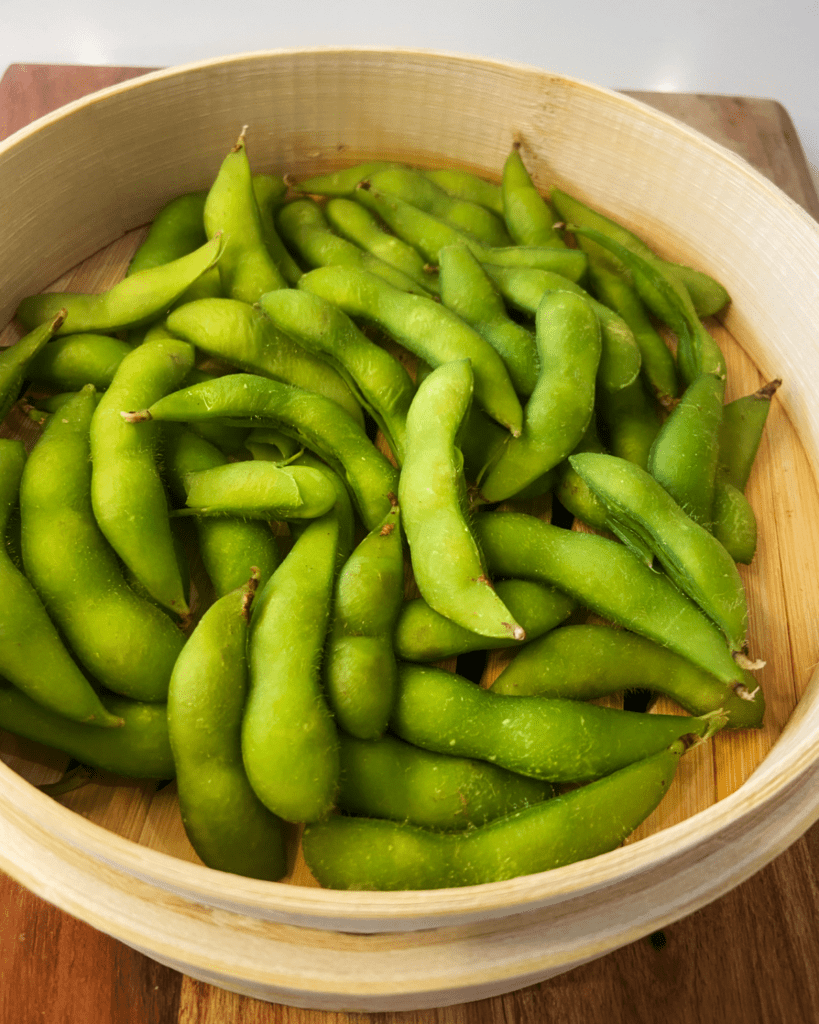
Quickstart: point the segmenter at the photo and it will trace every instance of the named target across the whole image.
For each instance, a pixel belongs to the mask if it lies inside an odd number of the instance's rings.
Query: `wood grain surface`
[[[505,996],[438,1010],[370,1014],[326,1013],[264,1003],[207,986],[160,965],[49,905],[6,877],[0,875],[0,1024],[56,1023],[147,1024],[350,1024],[362,1020],[386,1024],[494,1024],[660,1022],[741,1022],[749,1024],[819,1022],[819,985],[815,969],[819,956],[819,824],[761,872],[714,903],[654,935],[555,978]],[[630,93],[735,150],[819,220],[819,201],[788,113],[775,101],[733,97],[646,93]],[[133,77],[150,69],[11,65],[0,82],[0,140],[56,107],[95,90]]]

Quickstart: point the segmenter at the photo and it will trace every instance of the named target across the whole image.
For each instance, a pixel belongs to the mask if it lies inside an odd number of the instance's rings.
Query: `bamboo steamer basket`
[[[159,961],[205,982],[269,1001],[324,1010],[396,1010],[443,1006],[508,992],[569,970],[690,913],[750,877],[819,819],[819,637],[814,589],[819,557],[816,533],[819,406],[811,383],[819,371],[819,225],[739,158],[669,118],[623,95],[532,68],[449,54],[395,50],[319,49],[238,55],[154,73],[61,108],[0,144],[0,192],[4,206],[4,244],[0,250],[0,325],[8,325],[20,298],[50,285],[92,291],[114,283],[160,205],[181,192],[208,187],[243,124],[254,169],[301,176],[379,156],[427,166],[461,165],[496,180],[515,138],[538,185],[559,185],[623,221],[667,257],[696,265],[722,280],[734,299],[725,314],[708,324],[727,354],[730,398],[755,390],[764,380],[783,377],[748,492],[762,525],[755,564],[743,569],[752,615],[752,654],[768,660],[760,675],[769,706],[764,730],[719,736],[686,756],[666,801],[623,847],[605,855],[549,872],[482,886],[419,893],[337,892],[318,889],[297,856],[286,882],[266,883],[213,871],[199,863],[181,828],[173,786],[98,781],[56,801],[36,787],[59,776],[66,758],[6,735],[0,743],[0,868],[45,899]],[[1,338],[8,344],[21,333],[11,324]],[[17,436],[32,436],[20,418]]]

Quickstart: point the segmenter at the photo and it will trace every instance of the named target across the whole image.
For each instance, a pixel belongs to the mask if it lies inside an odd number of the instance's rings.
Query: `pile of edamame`
[[[176,198],[158,213],[122,280],[103,294],[48,293],[23,299],[16,313],[24,338],[0,354],[2,413],[24,407],[44,428],[29,455],[20,440],[0,439],[0,728],[61,749],[82,765],[140,779],[176,779],[183,824],[201,861],[219,870],[275,881],[288,874],[287,823],[303,825],[304,859],[322,886],[357,889],[422,889],[479,884],[545,870],[612,850],[645,819],[667,791],[683,752],[722,728],[760,728],[765,702],[754,677],[745,591],[735,564],[753,559],[757,523],[744,493],[777,382],[726,405],[726,361],[702,321],[730,301],[721,285],[703,272],[664,261],[631,232],[559,189],[542,196],[514,144],[496,184],[459,169],[422,170],[382,160],[299,181],[252,171],[243,129],[208,190]],[[640,688],[672,697],[679,715],[597,706],[596,698]],[[511,647],[512,659],[490,687],[468,679],[458,658]],[[205,570],[191,597],[190,565]]]

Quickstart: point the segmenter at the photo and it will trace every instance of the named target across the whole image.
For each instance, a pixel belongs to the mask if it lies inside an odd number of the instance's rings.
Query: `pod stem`
[[[152,415],[148,409],[136,411],[121,411],[120,414],[125,421],[129,423],[137,423],[146,421],[152,419]]]

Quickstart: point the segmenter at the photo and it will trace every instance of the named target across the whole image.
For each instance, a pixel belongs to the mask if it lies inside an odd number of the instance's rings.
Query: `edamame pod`
[[[285,281],[291,286],[296,284],[303,271],[281,240],[275,222],[275,213],[286,195],[287,186],[282,178],[274,175],[256,174],[252,176],[252,187],[258,210],[264,243],[269,253]]]
[[[495,511],[476,516],[473,527],[488,563],[496,575],[539,580],[570,594],[582,605],[610,621],[657,642],[681,655],[727,684],[747,685],[746,673],[736,662],[719,629],[666,576],[651,569],[624,545],[608,538],[559,528],[534,517],[520,513]]]
[[[461,834],[440,833],[406,824],[377,819],[335,816],[307,828],[303,836],[303,854],[311,871],[322,886],[338,889],[391,890],[418,890],[483,884],[535,873],[591,858],[614,849],[657,807],[673,780],[684,745],[678,741],[665,750],[626,767],[602,779]]]
[[[502,193],[504,218],[508,229],[515,242],[520,245],[529,245],[563,247],[565,243],[555,227],[559,219],[549,204],[536,189],[520,155],[519,146],[515,145],[505,161],[502,179]]]
[[[663,646],[628,631],[603,625],[582,624],[563,626],[548,633],[520,650],[492,684],[491,690],[499,694],[559,697],[580,700],[591,700],[613,693],[636,688],[646,689],[667,695],[692,715],[704,715],[721,709],[728,718],[726,729],[761,728],[765,707],[764,696],[750,673],[746,671],[744,684],[727,685]]]
[[[242,722],[242,754],[249,781],[260,800],[270,811],[289,822],[317,821],[332,809],[338,785],[339,761],[337,731],[321,690],[320,662],[327,631],[337,562],[339,533],[337,518],[331,513],[310,523],[254,602],[249,643],[250,688]]]
[[[433,609],[473,632],[492,637],[524,639],[524,631],[497,595],[485,571],[480,551],[468,522],[465,505],[465,483],[460,455],[455,439],[470,403],[472,392],[472,373],[468,359],[442,365],[427,376],[418,389],[407,419],[407,445],[405,462],[398,483],[398,494],[416,582],[421,594]]]
[[[601,390],[598,395],[598,408],[607,447],[610,453],[636,463],[643,469],[647,468],[651,451],[662,428],[657,404],[648,393],[641,376],[631,384],[615,392]]]
[[[66,318],[54,333],[60,334],[93,333],[108,333],[149,324],[167,310],[185,292],[187,288],[220,259],[223,243],[218,235],[193,252],[169,263],[127,276],[107,291],[97,294],[58,292],[43,293],[23,299],[15,314],[23,325],[31,328],[55,317],[62,308],[66,310]]]
[[[59,310],[51,321],[33,329],[15,344],[0,350],[0,424],[4,420],[20,393],[29,365],[44,348],[65,319],[65,310]]]
[[[712,512],[713,524],[713,534],[737,563],[750,564],[755,554],[757,542],[757,524],[753,509],[745,495],[718,472],[715,484],[715,494]]]
[[[302,193],[326,196],[345,196],[354,192],[359,183],[376,170],[397,165],[393,163],[382,161],[371,161],[357,164],[353,166],[314,176],[292,185],[295,190]]]
[[[339,736],[341,764],[340,787],[337,801],[339,809],[346,813],[409,823],[431,829],[454,831],[479,827],[494,819],[550,798],[554,791],[550,784],[513,773],[490,763],[423,750],[388,734],[377,740],[358,739],[340,732]]]
[[[436,661],[473,651],[497,649],[519,645],[515,639],[489,638],[472,632],[433,610],[422,597],[404,602],[395,625],[394,643],[397,656],[404,661],[427,662]],[[528,642],[555,628],[570,615],[576,606],[571,597],[532,581],[512,580],[498,580],[495,589],[499,597],[525,632]]]
[[[148,408],[127,415],[134,424],[144,420],[191,422],[228,417],[249,423],[267,422],[280,428],[326,460],[348,484],[363,522],[370,530],[381,521],[390,508],[390,495],[397,492],[398,472],[386,458],[378,451],[358,424],[327,398],[253,374],[230,374],[168,395]]]
[[[434,367],[453,361],[468,358],[471,362],[475,380],[475,399],[487,413],[516,435],[521,430],[523,413],[511,380],[501,358],[488,342],[458,316],[430,298],[400,291],[376,276],[355,268],[336,266],[319,268],[306,274],[300,279],[298,287],[318,295],[336,304],[350,316],[376,323],[400,344]]]
[[[99,402],[91,422],[90,434],[92,467],[91,494],[95,517],[105,537],[129,569],[152,597],[164,607],[183,617],[189,612],[186,596],[175,553],[168,513],[168,502],[157,465],[156,448],[159,438],[157,425],[149,423],[133,425],[123,420],[122,411],[149,405],[181,384],[193,365],[193,348],[184,341],[157,341],[138,346],[120,363],[112,383]]]
[[[503,216],[503,204],[500,186],[464,169],[452,167],[425,170],[421,172],[451,195],[462,199],[466,199],[484,206],[499,215]]]
[[[28,366],[27,376],[34,385],[63,392],[78,391],[87,384],[91,384],[101,391],[109,386],[120,362],[132,349],[131,345],[117,338],[99,334],[75,334],[56,339],[44,347]]]
[[[21,486],[22,549],[26,573],[80,662],[97,680],[116,693],[141,701],[165,701],[172,667],[184,644],[184,635],[166,613],[131,589],[122,573],[119,561],[98,527],[91,505],[90,425],[96,406],[94,386],[87,386],[62,407],[59,416],[53,416],[25,466]]]
[[[314,519],[328,512],[336,502],[336,492],[324,473],[306,466],[281,466],[265,461],[241,461],[190,473],[187,478],[187,510],[197,516],[232,516],[266,520]]]
[[[106,727],[119,726],[122,722],[107,710],[70,655],[33,586],[13,562],[5,543],[0,545],[0,593],[2,597],[0,608],[0,672],[36,705],[50,710],[56,718]],[[16,505],[26,459],[22,441],[0,439],[0,537],[5,538],[11,514]]]
[[[362,426],[364,422],[360,405],[336,370],[324,360],[309,352],[277,328],[259,309],[234,299],[214,298],[187,303],[171,312],[165,324],[173,335],[187,341],[201,351],[221,359],[235,367],[316,393],[334,401]]]
[[[323,676],[328,703],[340,728],[352,736],[366,740],[379,738],[386,729],[395,696],[397,669],[392,640],[394,625],[403,599],[404,567],[399,508],[395,504],[382,522],[361,541],[342,567],[335,585],[332,623],[325,652]]]
[[[257,797],[246,777],[241,748],[242,717],[248,687],[247,646],[248,623],[256,582],[255,578],[216,601],[197,624],[175,666],[169,687],[167,712],[169,737],[173,753],[182,822],[193,847],[206,866],[253,878],[277,880],[287,872],[287,862],[282,823]]]
[[[166,705],[161,703],[144,703],[112,695],[103,698],[107,716],[121,725],[117,729],[106,729],[70,720],[38,703],[0,679],[0,729],[59,750],[83,764],[129,778],[168,780],[174,777],[175,769],[168,736]]]
[[[190,253],[202,246],[208,241],[203,220],[204,208],[207,195],[206,190],[181,195],[171,200],[162,207],[152,221],[146,236],[130,261],[127,272],[128,276],[143,270],[161,266]]]
[[[706,530],[691,519],[652,476],[633,463],[605,454],[581,453],[571,457],[572,465],[606,506],[608,512],[607,523],[609,528],[637,553],[648,550],[657,558],[674,584],[694,601],[722,630],[732,651],[744,651],[747,645],[748,611],[744,587],[733,560],[718,541]]]
[[[719,465],[729,482],[740,491],[744,491],[758,451],[773,396],[782,384],[781,379],[775,379],[751,394],[726,403],[720,423],[719,440]]]

